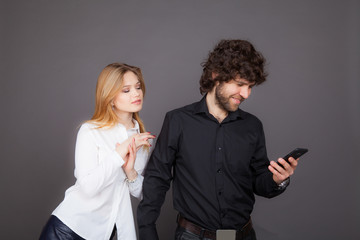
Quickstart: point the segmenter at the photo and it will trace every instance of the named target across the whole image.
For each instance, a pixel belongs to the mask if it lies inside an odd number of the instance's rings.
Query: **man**
[[[178,213],[178,225],[175,235],[175,239],[216,239],[216,230],[231,229],[234,235],[232,239],[256,239],[250,217],[255,200],[254,194],[270,198],[278,195],[284,191],[289,182],[289,176],[293,174],[298,161],[290,157],[289,164],[284,159],[277,159],[282,166],[273,161],[269,162],[266,151],[264,134],[261,122],[254,116],[239,109],[239,105],[251,94],[252,87],[260,84],[266,80],[266,74],[264,70],[265,60],[261,54],[255,50],[252,44],[243,40],[222,40],[209,55],[208,60],[203,65],[203,72],[200,82],[200,91],[204,96],[201,101],[167,113],[160,134],[146,170],[143,188],[143,198],[138,208],[138,220],[140,239],[147,240],[158,239],[155,222],[160,214],[160,210],[171,181],[173,181],[173,204]]]

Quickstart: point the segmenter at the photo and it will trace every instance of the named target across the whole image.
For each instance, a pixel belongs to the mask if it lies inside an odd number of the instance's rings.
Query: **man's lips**
[[[237,98],[233,97],[231,98],[236,104],[240,104],[242,102],[242,98]]]

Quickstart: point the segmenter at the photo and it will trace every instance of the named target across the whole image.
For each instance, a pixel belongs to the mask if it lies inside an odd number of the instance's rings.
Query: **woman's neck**
[[[129,129],[134,128],[133,115],[133,113],[123,113],[121,114],[117,113],[118,119],[120,124],[124,125],[126,129]]]

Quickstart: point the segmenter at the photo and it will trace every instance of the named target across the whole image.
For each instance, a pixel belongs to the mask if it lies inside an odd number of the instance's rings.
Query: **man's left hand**
[[[278,184],[279,184],[288,178],[292,175],[293,175],[296,168],[297,167],[299,158],[295,160],[295,159],[291,157],[288,159],[289,163],[284,160],[285,159],[279,158],[278,161],[282,166],[281,166],[277,163],[275,161],[271,161],[269,167],[268,165],[268,169],[273,173],[273,180]]]

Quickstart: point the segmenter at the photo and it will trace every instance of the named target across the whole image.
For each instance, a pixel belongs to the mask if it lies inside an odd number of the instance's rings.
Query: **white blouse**
[[[77,135],[75,155],[75,168],[74,173],[77,180],[75,184],[66,190],[64,199],[52,214],[56,216],[71,229],[80,236],[88,240],[109,240],[115,223],[117,227],[117,236],[119,240],[136,240],[136,234],[132,209],[130,194],[138,198],[142,198],[142,186],[143,178],[142,174],[147,163],[149,151],[140,149],[137,152],[135,164],[135,169],[138,173],[138,177],[134,183],[127,183],[125,173],[121,167],[125,162],[115,150],[116,143],[121,143],[131,135],[139,132],[139,124],[134,120],[135,124],[135,128],[127,130],[123,125],[119,124],[112,128],[108,129],[96,129],[96,125],[86,123],[82,125]]]

